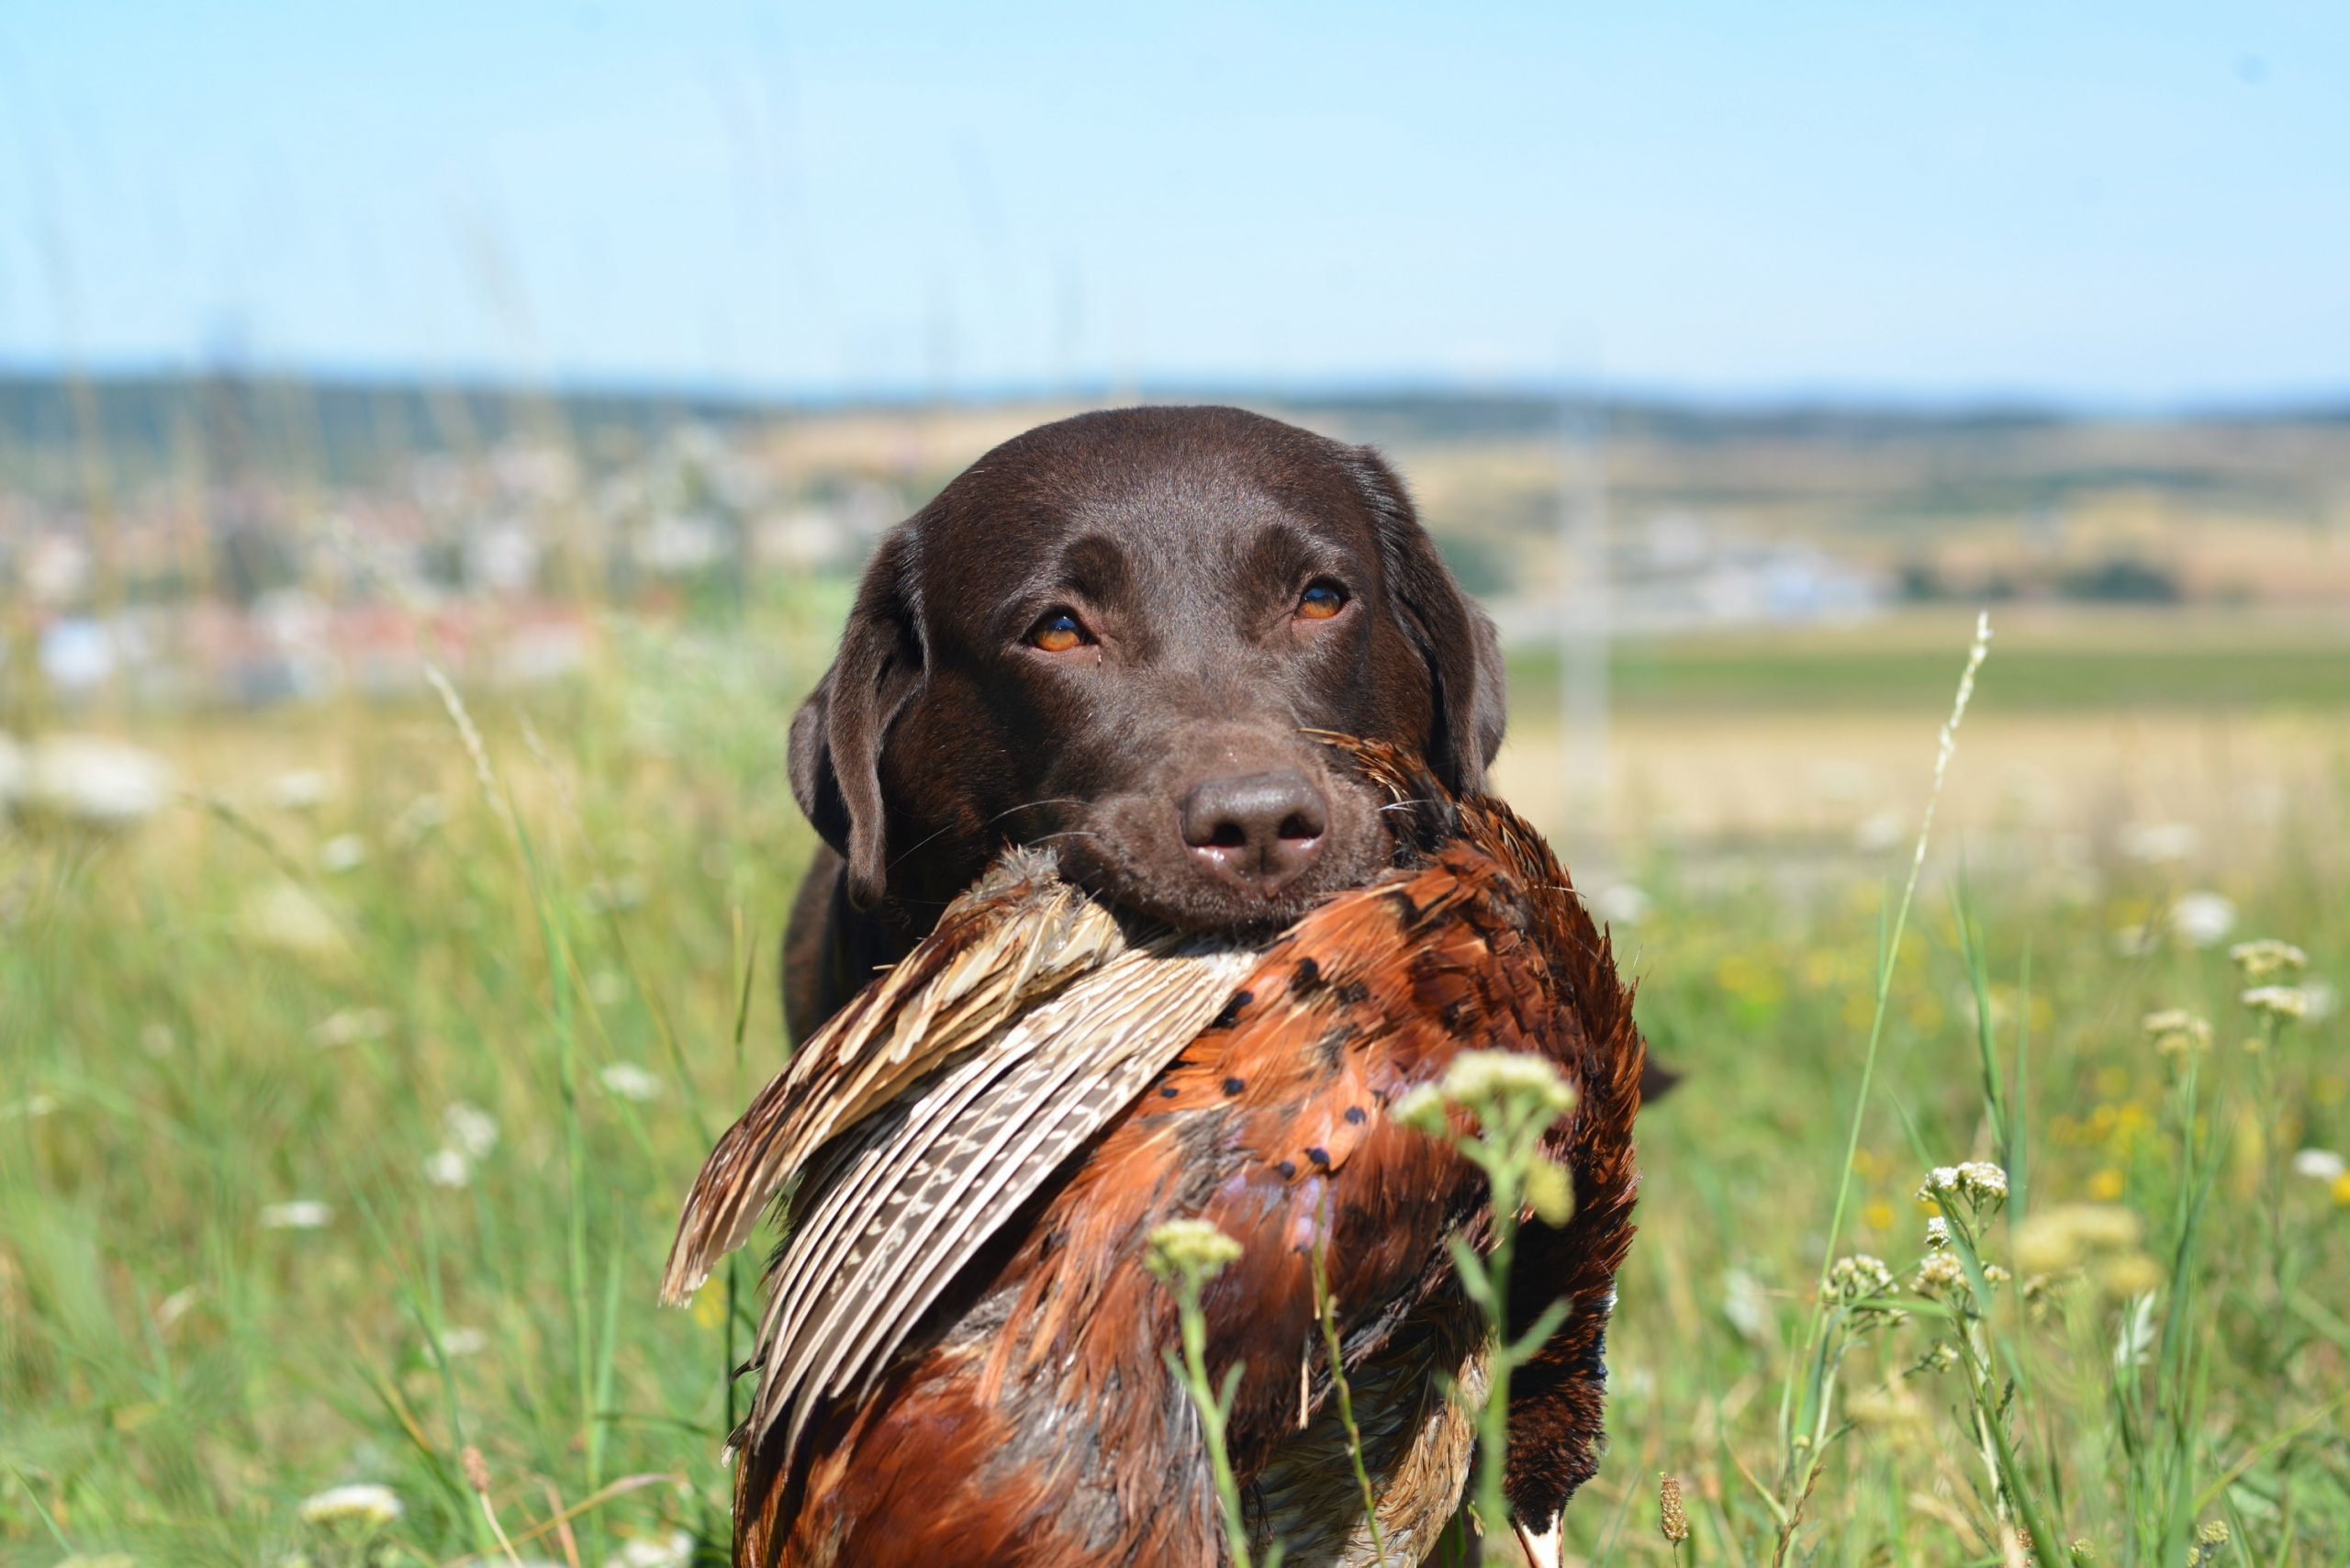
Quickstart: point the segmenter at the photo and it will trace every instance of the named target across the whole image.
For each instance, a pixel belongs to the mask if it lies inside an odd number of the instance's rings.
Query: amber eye
[[[1326,620],[1335,617],[1345,606],[1347,599],[1344,589],[1335,583],[1318,581],[1307,587],[1301,597],[1296,612],[1301,618],[1311,620]]]
[[[1074,615],[1065,611],[1053,611],[1041,618],[1027,634],[1026,641],[1040,651],[1056,654],[1067,652],[1079,646],[1087,640],[1083,627]]]

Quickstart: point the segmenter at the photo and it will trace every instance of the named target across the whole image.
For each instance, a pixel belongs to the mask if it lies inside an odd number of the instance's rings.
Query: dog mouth
[[[1309,789],[1287,769],[1219,778],[1181,792],[1155,791],[1113,796],[1091,803],[1075,822],[1050,834],[1064,876],[1117,911],[1158,924],[1191,932],[1255,934],[1288,925],[1331,894],[1366,884],[1390,868],[1393,849],[1377,802],[1360,784],[1342,778],[1314,779]]]

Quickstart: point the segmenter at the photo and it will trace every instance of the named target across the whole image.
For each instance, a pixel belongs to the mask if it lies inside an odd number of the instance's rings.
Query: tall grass
[[[185,801],[123,836],[19,827],[0,845],[0,1561],[38,1565],[116,1551],[147,1562],[508,1561],[645,1560],[722,1542],[728,1476],[719,1462],[749,1280],[714,1282],[688,1315],[650,1305],[677,1200],[706,1143],[781,1054],[770,954],[809,842],[782,778],[783,720],[821,655],[823,619],[795,614],[724,643],[621,628],[598,678],[527,704],[467,693],[481,765],[438,702],[147,727],[191,787]],[[1928,863],[1900,945],[1887,890],[1870,880],[1697,880],[1662,847],[1642,870],[1653,910],[1619,934],[1655,1049],[1691,1077],[1644,1121],[1641,1222],[1611,1337],[1613,1450],[1564,1524],[1570,1561],[1672,1562],[1655,1511],[1660,1472],[1679,1481],[1691,1563],[2059,1562],[2085,1541],[2108,1563],[2350,1562],[2350,1448],[2340,1440],[2350,1339],[2350,1193],[2296,1151],[2350,1148],[2350,1066],[2342,1021],[2251,1013],[2222,948],[2116,949],[2113,927],[2145,923],[2178,888],[2118,861],[2086,903],[2080,888],[1953,844]],[[2314,980],[2350,980],[2342,793],[2299,800],[2286,852],[2215,866],[2245,935],[2292,938]],[[1926,1246],[1928,1172],[1973,1160],[2006,1172],[2006,1202],[1961,1208],[1947,1249]],[[304,1501],[347,1482],[390,1487],[398,1516],[304,1519]],[[2140,1019],[2174,1007],[2210,1021],[2209,1047],[2165,1051]],[[458,1104],[487,1114],[497,1140],[454,1168]],[[277,781],[300,767],[332,781],[317,804]],[[1939,866],[1975,862],[1963,899]]]

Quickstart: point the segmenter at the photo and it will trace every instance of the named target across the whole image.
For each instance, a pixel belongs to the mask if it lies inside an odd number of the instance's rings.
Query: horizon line
[[[978,409],[1031,405],[1254,399],[1297,406],[1404,400],[1553,402],[1564,407],[1753,418],[1807,415],[2065,422],[2337,421],[2350,418],[2350,386],[2135,398],[2118,394],[2009,387],[1928,388],[1791,381],[1774,386],[1698,386],[1634,378],[1490,376],[1405,370],[1276,378],[1247,374],[1103,377],[1062,381],[1009,379],[939,386],[890,380],[844,388],[786,383],[765,385],[664,374],[580,373],[537,375],[491,368],[140,358],[76,364],[55,357],[0,358],[0,383],[113,384],[232,381],[306,385],[324,390],[435,390],[494,397],[673,401],[745,412]]]

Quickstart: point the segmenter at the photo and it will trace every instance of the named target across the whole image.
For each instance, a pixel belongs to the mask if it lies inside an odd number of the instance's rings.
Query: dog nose
[[[1212,874],[1270,899],[1304,872],[1321,848],[1327,830],[1328,806],[1322,793],[1300,773],[1285,770],[1208,780],[1192,789],[1180,803],[1183,841]]]

